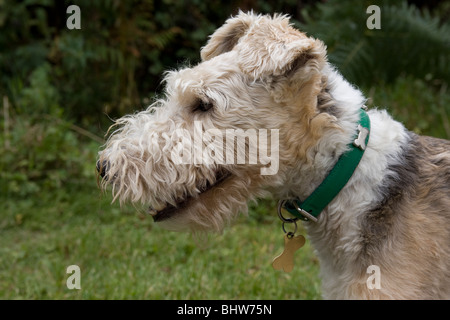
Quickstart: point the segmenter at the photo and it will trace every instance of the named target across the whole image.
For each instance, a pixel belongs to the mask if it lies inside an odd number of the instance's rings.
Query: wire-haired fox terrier
[[[382,110],[364,111],[365,99],[361,92],[351,85],[327,62],[325,45],[319,40],[307,36],[291,26],[287,17],[282,15],[266,16],[240,12],[215,31],[201,51],[202,62],[193,67],[167,72],[165,77],[166,95],[144,111],[118,119],[100,155],[96,166],[102,178],[102,186],[111,185],[114,199],[141,203],[149,207],[154,220],[167,229],[195,231],[220,231],[240,213],[247,211],[247,202],[270,192],[281,200],[278,210],[283,223],[296,223],[297,218],[304,220],[309,238],[319,257],[324,298],[375,299],[450,299],[450,141],[413,134]],[[369,266],[377,266],[381,281],[378,287],[368,286]],[[289,231],[286,241],[294,237]]]

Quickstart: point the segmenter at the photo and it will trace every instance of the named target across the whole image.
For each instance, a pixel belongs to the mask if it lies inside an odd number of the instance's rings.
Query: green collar
[[[306,221],[311,220],[317,223],[317,217],[323,210],[337,195],[349,180],[359,163],[364,153],[369,139],[370,129],[370,119],[366,112],[360,108],[360,120],[357,129],[357,134],[354,141],[348,145],[349,151],[341,155],[337,163],[331,170],[328,175],[323,181],[312,193],[308,198],[303,201],[297,199],[283,200],[282,204],[284,208],[296,217]]]

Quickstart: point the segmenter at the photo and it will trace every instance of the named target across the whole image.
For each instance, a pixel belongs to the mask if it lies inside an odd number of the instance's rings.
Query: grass
[[[3,202],[1,206],[4,218],[0,224],[0,298],[5,299],[319,299],[318,262],[307,241],[306,245],[296,253],[294,271],[288,274],[273,270],[271,266],[272,259],[282,251],[283,233],[272,200],[264,200],[261,206],[253,206],[248,216],[242,216],[236,223],[221,234],[194,236],[184,233],[176,233],[163,230],[153,223],[149,217],[129,207],[121,209],[115,204],[111,205],[109,196],[100,196],[93,179],[92,185],[76,192],[62,189],[57,192],[40,196],[40,204],[30,200],[13,203]],[[69,265],[79,265],[81,272],[81,290],[69,290],[65,284],[69,275],[65,271]]]

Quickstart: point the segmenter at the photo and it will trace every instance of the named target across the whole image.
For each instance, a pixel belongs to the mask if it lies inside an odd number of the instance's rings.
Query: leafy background
[[[281,274],[270,269],[271,259],[281,250],[282,232],[275,215],[275,199],[264,199],[221,235],[208,236],[207,242],[189,235],[168,233],[156,227],[144,213],[131,207],[121,208],[98,190],[95,174],[96,155],[112,119],[145,108],[162,89],[160,85],[162,71],[200,62],[199,49],[207,42],[207,37],[229,17],[240,9],[264,13],[283,12],[291,15],[294,25],[327,43],[330,60],[349,81],[357,85],[367,96],[369,107],[386,108],[409,129],[419,133],[450,139],[450,98],[448,86],[450,74],[450,1],[336,1],[256,1],[193,1],[42,0],[0,1],[0,298],[11,299],[190,299],[320,299],[318,262],[308,243],[296,256],[296,269],[290,274]],[[66,286],[66,267],[77,263],[82,269],[82,290],[68,290]],[[368,30],[366,8],[373,3],[381,7],[381,30]],[[81,30],[66,29],[67,6],[77,4],[81,10]]]

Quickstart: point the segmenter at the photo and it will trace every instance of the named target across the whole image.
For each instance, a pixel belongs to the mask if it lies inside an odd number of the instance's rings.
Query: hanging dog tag
[[[278,256],[273,259],[272,265],[275,270],[282,270],[285,272],[292,272],[294,265],[294,255],[295,251],[302,247],[305,243],[305,238],[301,235],[295,237],[293,232],[289,232],[285,234],[284,241],[284,249],[282,253]]]

